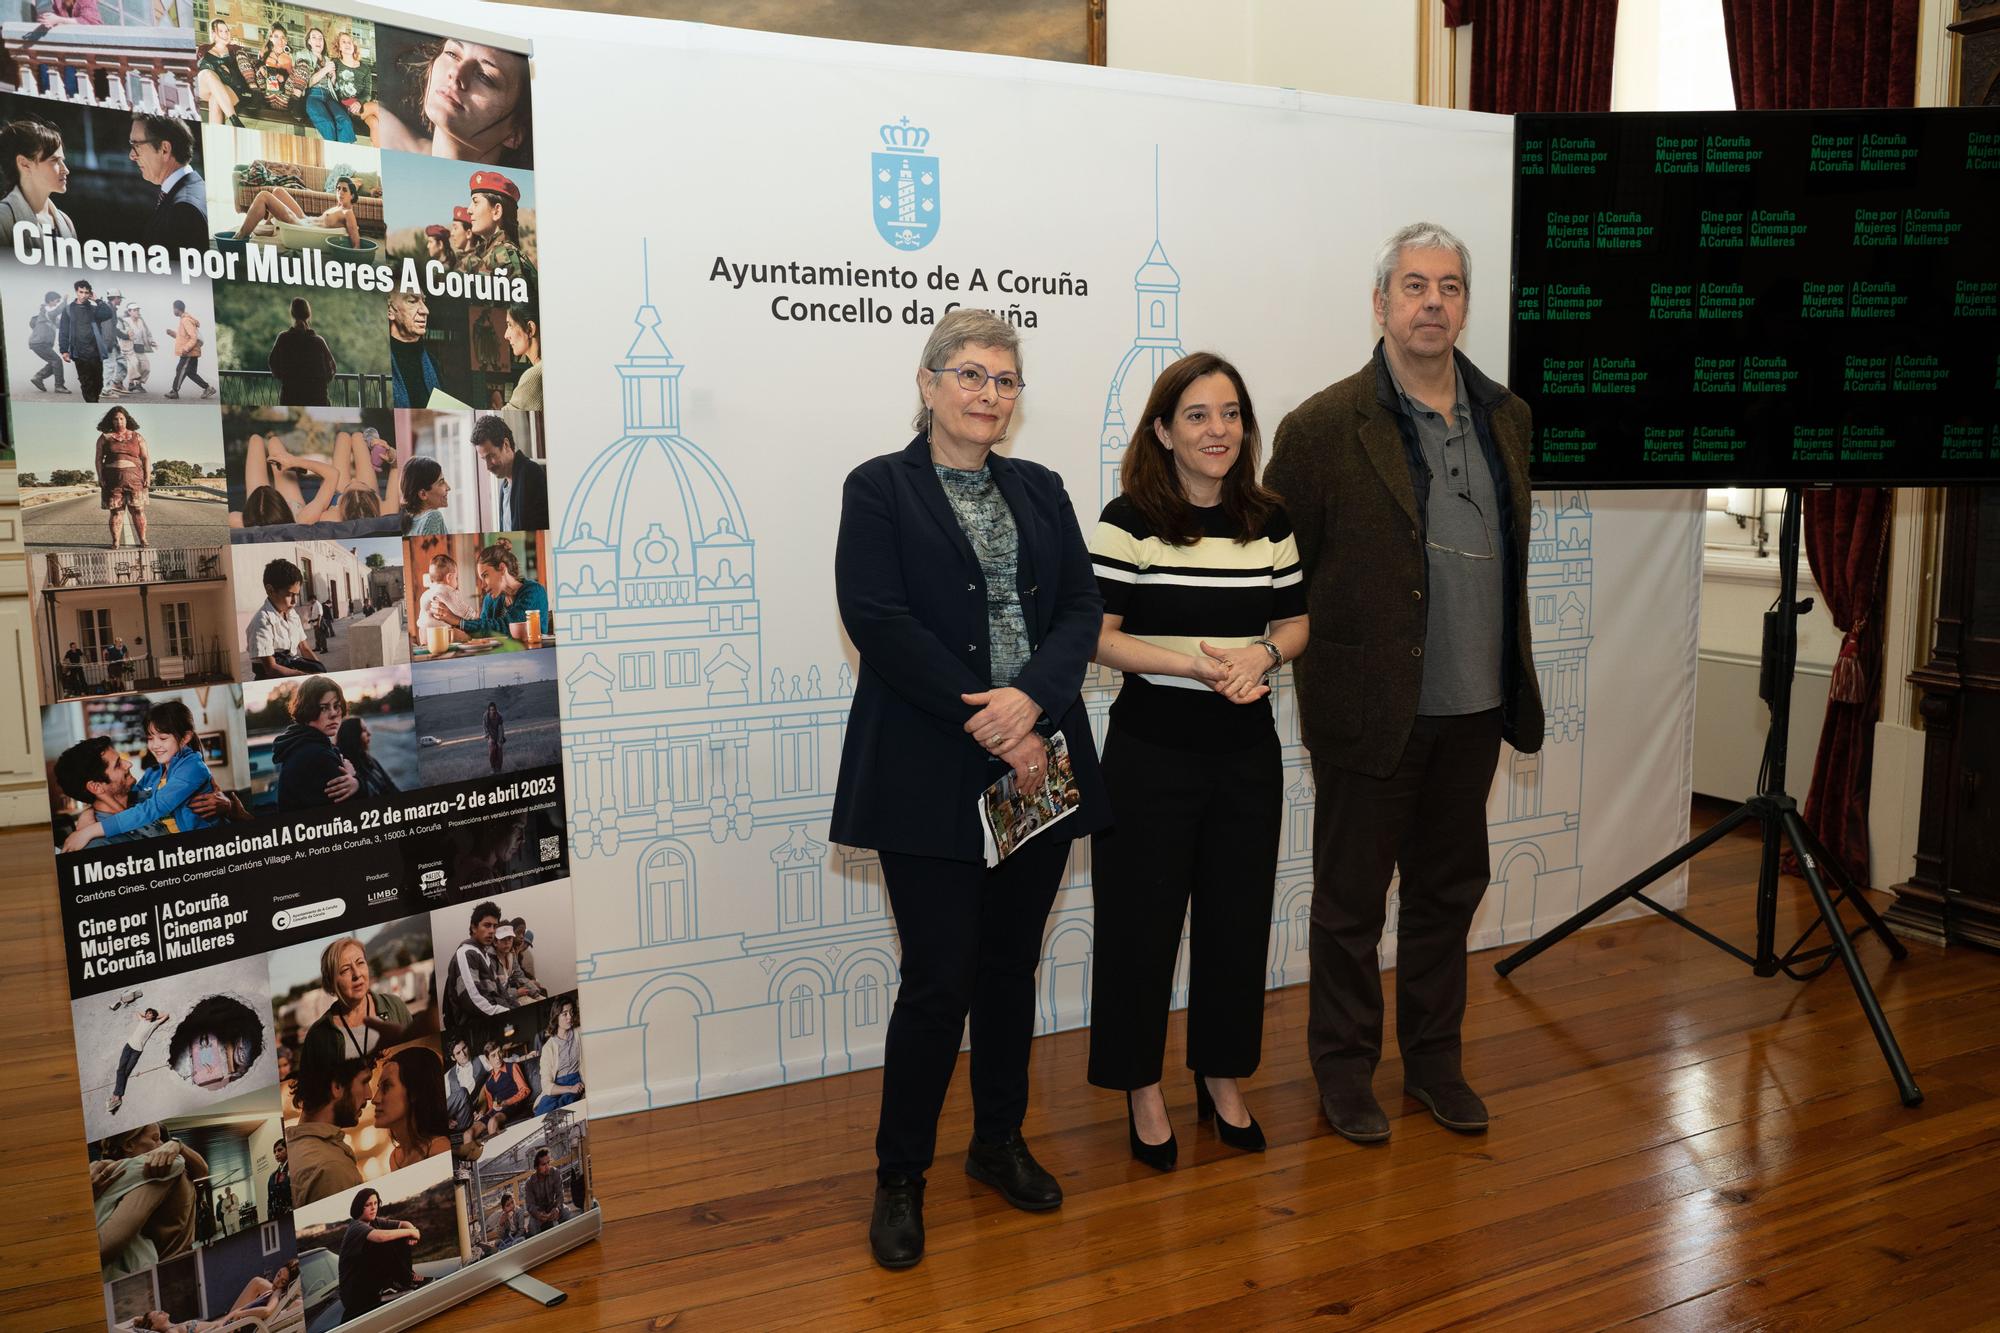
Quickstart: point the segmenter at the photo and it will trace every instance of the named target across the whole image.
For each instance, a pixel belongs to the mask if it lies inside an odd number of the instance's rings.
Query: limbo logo
[[[873,217],[879,236],[898,249],[912,251],[923,249],[936,235],[940,220],[939,158],[926,152],[931,136],[927,128],[912,125],[906,115],[896,122],[879,127],[883,150],[872,154]]]

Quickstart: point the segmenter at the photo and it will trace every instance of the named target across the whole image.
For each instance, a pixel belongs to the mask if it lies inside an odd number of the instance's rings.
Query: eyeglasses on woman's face
[[[933,374],[954,374],[960,387],[968,392],[977,392],[991,379],[997,394],[1003,399],[1015,399],[1025,387],[1025,380],[1016,372],[1006,370],[992,375],[982,366],[974,362],[967,362],[957,366],[927,367]]]

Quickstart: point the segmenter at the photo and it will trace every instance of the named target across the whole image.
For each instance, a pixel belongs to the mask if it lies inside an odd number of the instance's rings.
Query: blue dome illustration
[[[660,315],[648,300],[633,317],[638,332],[624,359],[615,366],[621,380],[624,434],[591,461],[564,512],[558,547],[579,565],[597,550],[610,557],[610,567],[592,569],[597,580],[616,579],[625,605],[696,599],[698,578],[707,592],[749,585],[747,524],[729,481],[713,459],[680,431],[679,380],[683,369],[659,334]],[[745,546],[737,560],[708,548]]]
[[[616,368],[624,405],[624,433],[591,459],[564,510],[558,546],[572,604],[612,606],[668,606],[748,597],[754,594],[754,558],[742,507],[720,465],[680,430],[680,373],[684,368],[660,334],[660,315],[648,293],[632,319],[638,331]]]
[[[681,431],[680,379],[685,367],[666,346],[648,289],[634,316],[635,333],[623,357],[613,363],[621,395],[623,432],[587,463],[560,518],[556,548],[558,629],[581,652],[563,676],[571,719],[655,716],[682,709],[754,702],[764,692],[760,607],[757,599],[755,549],[740,501],[716,460]]]

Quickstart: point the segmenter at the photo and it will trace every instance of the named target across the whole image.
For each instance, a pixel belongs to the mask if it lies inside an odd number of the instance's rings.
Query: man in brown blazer
[[[1324,1110],[1334,1130],[1357,1143],[1385,1141],[1390,1123],[1369,1086],[1381,1052],[1383,1008],[1377,953],[1392,872],[1402,872],[1397,945],[1397,1022],[1406,1091],[1454,1131],[1483,1133],[1489,1115],[1460,1068],[1460,1028],[1466,1002],[1466,934],[1490,879],[1485,803],[1503,738],[1523,753],[1539,750],[1544,728],[1527,604],[1529,409],[1455,349],[1468,308],[1470,259],[1464,244],[1442,227],[1422,222],[1396,232],[1377,255],[1373,304],[1383,335],[1368,366],[1306,400],[1279,425],[1266,482],[1281,494],[1296,530],[1308,587],[1312,642],[1294,667],[1305,743],[1311,752],[1317,793],[1308,1044]]]

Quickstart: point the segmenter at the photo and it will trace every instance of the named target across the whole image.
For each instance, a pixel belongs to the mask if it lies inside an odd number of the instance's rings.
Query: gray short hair
[[[919,369],[927,369],[944,365],[968,344],[977,344],[999,348],[1014,354],[1017,371],[1021,370],[1020,338],[1015,328],[989,311],[970,308],[962,308],[951,312],[938,322],[925,344],[920,358]],[[928,431],[931,423],[929,409],[924,406],[920,397],[912,425],[915,430]]]
[[[1449,249],[1456,252],[1466,293],[1470,291],[1470,256],[1468,247],[1447,228],[1431,222],[1417,222],[1402,227],[1385,241],[1377,253],[1375,263],[1375,289],[1386,296],[1389,291],[1398,257],[1404,248],[1429,249]]]

